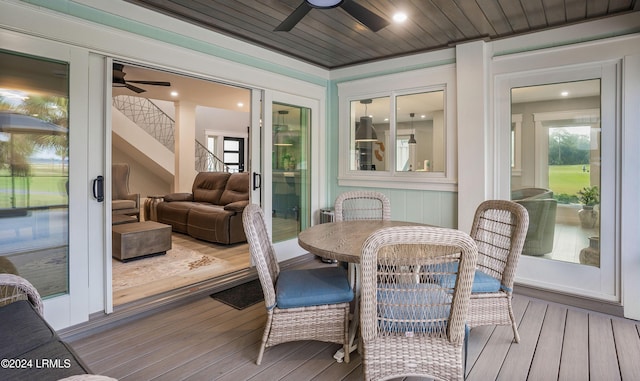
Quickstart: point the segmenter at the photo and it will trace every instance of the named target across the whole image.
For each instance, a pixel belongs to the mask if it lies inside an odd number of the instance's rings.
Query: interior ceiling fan
[[[312,8],[325,9],[340,7],[358,21],[373,31],[376,32],[387,26],[389,22],[366,8],[356,3],[352,0],[304,0],[282,23],[275,28],[275,31],[290,31]]]
[[[133,85],[131,83],[160,86],[171,86],[171,82],[156,81],[134,80],[125,80],[126,73],[123,72],[124,64],[113,63],[113,78],[112,85],[115,87],[125,87],[137,93],[141,93],[147,91],[143,89]]]

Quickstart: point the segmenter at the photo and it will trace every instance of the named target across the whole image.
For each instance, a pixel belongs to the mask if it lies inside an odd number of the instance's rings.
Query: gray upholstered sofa
[[[242,222],[242,213],[245,207],[249,202],[249,173],[201,172],[195,178],[192,188],[192,193],[175,193],[164,196],[164,200],[158,203],[156,207],[157,221],[172,226],[172,231],[188,234],[193,237],[211,242],[226,244],[245,242],[246,238]]]
[[[555,229],[557,205],[557,201],[553,197],[553,191],[543,188],[522,188],[524,189],[513,190],[511,194],[511,199],[525,207],[529,214],[529,225],[522,253],[526,255],[540,256],[551,252],[553,248]]]
[[[55,331],[43,318],[43,305],[40,296],[36,290],[26,279],[14,274],[2,273],[0,277],[0,343],[0,358],[3,362],[0,372],[0,380],[58,380],[78,375],[86,375],[90,373],[90,369],[73,350],[70,346],[61,340]],[[111,378],[93,376],[92,379],[115,380]],[[80,376],[73,379],[85,379]]]

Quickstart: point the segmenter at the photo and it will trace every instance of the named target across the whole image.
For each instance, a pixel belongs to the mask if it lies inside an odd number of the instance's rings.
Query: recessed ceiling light
[[[407,14],[403,12],[398,12],[393,15],[393,20],[397,23],[401,23],[407,20]]]
[[[567,91],[562,91],[561,94],[561,96],[565,97],[569,95],[569,92]]]
[[[385,118],[384,121],[389,121],[389,119],[387,118]]]
[[[426,118],[426,115],[422,114],[421,117],[422,118]]]
[[[177,97],[178,96],[178,92],[174,91],[171,91],[170,95],[173,97]]]
[[[245,105],[241,102],[238,102],[237,105],[238,107],[242,107]]]

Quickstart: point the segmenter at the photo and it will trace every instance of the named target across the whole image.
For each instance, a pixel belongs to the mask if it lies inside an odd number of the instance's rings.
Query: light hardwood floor
[[[255,364],[266,316],[264,302],[239,311],[208,297],[202,297],[188,303],[156,312],[95,334],[76,339],[67,337],[73,347],[95,372],[123,380],[292,380],[362,380],[361,356],[354,352],[350,363],[336,363],[332,356],[339,345],[308,341],[282,344],[267,349],[261,367]],[[512,343],[512,332],[509,326],[474,328],[471,332],[468,348],[467,381],[504,380],[514,381],[523,380],[540,381],[553,380],[640,380],[640,322],[619,318],[516,295],[513,302],[522,341],[518,344]],[[419,378],[405,378],[414,381]]]

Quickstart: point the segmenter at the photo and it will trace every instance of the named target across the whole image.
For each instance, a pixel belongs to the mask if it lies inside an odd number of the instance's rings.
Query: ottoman
[[[120,224],[112,227],[112,256],[115,258],[124,262],[133,259],[151,255],[156,255],[165,254],[167,250],[171,250],[171,226],[152,221],[143,221],[143,222]]]

